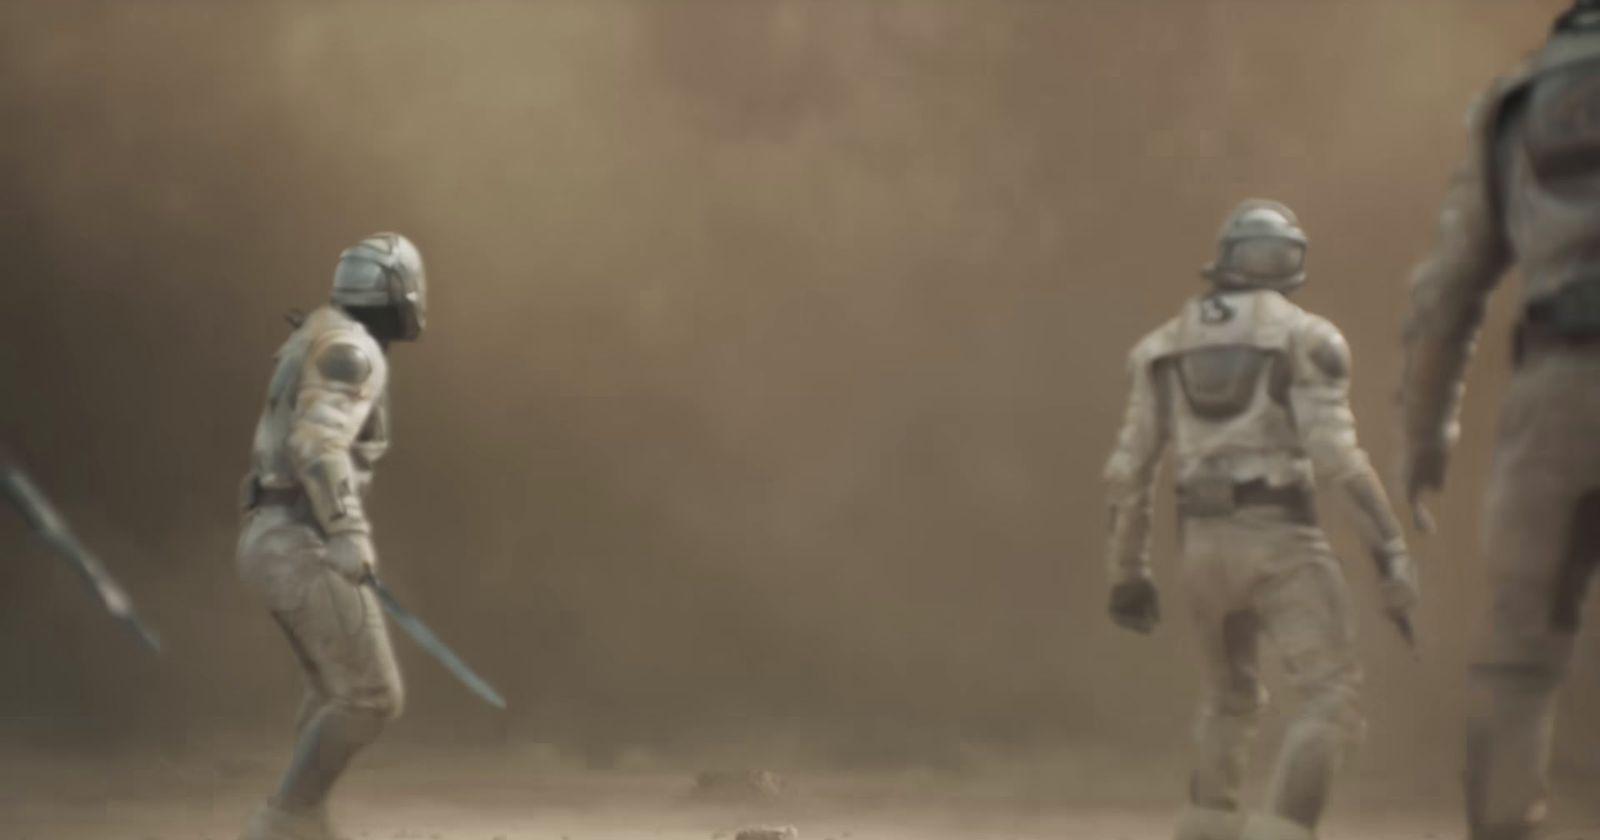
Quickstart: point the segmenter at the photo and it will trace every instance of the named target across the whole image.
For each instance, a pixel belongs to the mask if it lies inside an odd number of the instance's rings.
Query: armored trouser
[[[237,555],[241,576],[270,611],[286,635],[304,673],[307,689],[297,723],[297,749],[273,803],[287,810],[310,811],[321,808],[332,787],[356,753],[376,738],[385,722],[401,713],[403,688],[380,605],[371,591],[347,581],[326,562],[326,542],[302,505],[267,505],[247,513]]]
[[[1515,840],[1533,835],[1544,819],[1556,695],[1572,655],[1583,598],[1600,554],[1600,348],[1539,345],[1528,346],[1506,396],[1486,507],[1484,540],[1490,577],[1491,601],[1473,669],[1465,780],[1472,836],[1477,840]]]
[[[1214,813],[1238,811],[1244,769],[1266,695],[1258,674],[1259,641],[1265,637],[1283,660],[1287,678],[1302,700],[1282,743],[1268,794],[1268,817],[1308,835],[1320,818],[1334,776],[1350,745],[1360,738],[1364,724],[1358,701],[1362,674],[1355,652],[1355,633],[1345,578],[1322,532],[1315,524],[1306,505],[1300,508],[1280,505],[1245,506],[1225,516],[1185,517],[1182,528],[1183,573],[1200,645],[1207,684],[1196,727],[1197,753],[1190,791],[1193,808]]]

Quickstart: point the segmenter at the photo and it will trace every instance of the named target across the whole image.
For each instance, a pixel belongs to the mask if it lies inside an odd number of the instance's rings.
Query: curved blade
[[[476,696],[498,709],[505,710],[508,704],[497,690],[474,671],[456,654],[424,623],[401,604],[384,584],[375,577],[369,577],[365,582],[376,594],[382,606],[392,619],[426,651],[449,671]]]

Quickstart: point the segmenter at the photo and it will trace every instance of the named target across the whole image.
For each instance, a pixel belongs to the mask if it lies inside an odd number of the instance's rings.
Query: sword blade
[[[158,654],[162,652],[162,643],[158,634],[136,616],[131,613],[120,617],[121,621],[138,637],[143,644],[153,652]]]
[[[93,592],[107,612],[130,628],[143,644],[156,653],[162,652],[159,636],[136,616],[131,600],[96,555],[80,542],[64,518],[18,465],[0,459],[0,484],[42,540],[75,570],[85,586]]]
[[[449,671],[476,696],[498,709],[505,710],[508,704],[497,690],[469,666],[434,633],[425,623],[402,605],[385,585],[375,577],[367,578],[366,584],[371,587],[385,611],[414,641]]]

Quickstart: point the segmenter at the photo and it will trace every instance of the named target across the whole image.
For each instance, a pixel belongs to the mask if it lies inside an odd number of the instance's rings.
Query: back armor
[[[1600,35],[1559,35],[1546,48],[1521,84],[1509,88],[1496,104],[1497,118],[1491,121],[1495,192],[1501,204],[1507,235],[1527,278],[1527,300],[1549,297],[1578,280],[1600,280]]]
[[[1288,400],[1294,332],[1305,313],[1277,292],[1261,290],[1207,295],[1192,300],[1164,332],[1161,351],[1152,359],[1158,383],[1183,399],[1169,401],[1180,483],[1193,479],[1263,480],[1280,487],[1308,483],[1310,472]]]

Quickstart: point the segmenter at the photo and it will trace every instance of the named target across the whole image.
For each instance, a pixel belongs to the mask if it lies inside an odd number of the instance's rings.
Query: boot
[[[1175,834],[1175,840],[1240,840],[1245,820],[1245,816],[1240,811],[1209,808],[1193,805],[1189,805],[1180,816]]]
[[[252,816],[239,840],[340,840],[333,830],[325,807],[302,810],[289,810],[269,800]]]
[[[1314,831],[1300,824],[1276,815],[1266,814],[1253,814],[1245,822],[1238,840],[1316,840]]]

